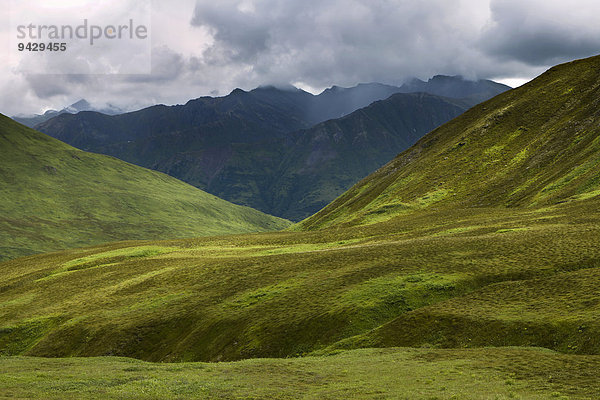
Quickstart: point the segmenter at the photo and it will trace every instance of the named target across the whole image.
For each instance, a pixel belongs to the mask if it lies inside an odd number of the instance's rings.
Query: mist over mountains
[[[93,106],[85,99],[80,99],[80,100],[64,108],[59,111],[55,110],[49,110],[42,114],[13,116],[12,118],[16,121],[26,126],[31,127],[47,121],[59,115],[66,114],[76,114],[83,111],[93,111],[109,115],[117,115],[126,111],[110,104],[109,104],[101,108],[97,108]]]

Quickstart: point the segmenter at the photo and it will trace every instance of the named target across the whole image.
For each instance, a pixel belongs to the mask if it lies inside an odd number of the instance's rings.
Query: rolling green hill
[[[600,255],[600,217],[597,212],[598,199],[586,199],[547,209],[517,210],[479,209],[417,213],[377,224],[306,232],[286,232],[154,242],[124,242],[16,259],[0,264],[0,351],[4,353],[59,357],[117,355],[153,361],[211,361],[263,357],[297,356],[312,352],[369,346],[424,345],[438,347],[497,345],[540,346],[577,354],[600,354],[600,326],[597,319]],[[557,289],[566,281],[573,287],[584,279],[588,283],[572,293]],[[431,328],[425,336],[420,328],[421,321]]]
[[[419,209],[440,209],[481,207],[524,208],[543,207],[600,194],[600,137],[598,123],[600,116],[600,83],[598,79],[599,58],[595,57],[555,67],[533,81],[474,107],[459,117],[437,129],[375,173],[363,180],[323,210],[302,223],[302,227],[312,229],[345,223],[350,224],[361,224],[379,221]]]
[[[230,361],[250,358],[308,356],[292,360],[254,360],[208,367],[204,364],[169,365],[178,371],[162,370],[163,366],[116,359],[56,360],[42,367],[43,386],[60,374],[72,384],[63,390],[95,390],[97,380],[72,378],[83,369],[98,371],[119,368],[115,373],[126,395],[136,388],[137,371],[165,371],[149,387],[158,396],[186,396],[166,389],[172,385],[193,396],[206,389],[207,397],[249,397],[378,398],[405,396],[409,398],[598,398],[597,365],[600,348],[600,212],[600,145],[600,56],[555,67],[526,86],[496,97],[436,130],[319,213],[287,231],[181,240],[123,242],[22,258],[0,264],[0,353],[9,356],[126,356],[148,361]],[[21,370],[14,375],[33,393],[31,366],[37,359],[8,357],[0,362]],[[192,383],[193,371],[207,368],[204,390]],[[293,379],[289,393],[279,388],[279,372]],[[219,393],[225,382],[236,389]],[[439,371],[457,371],[445,379]],[[65,372],[56,373],[57,365],[67,365]]]
[[[4,116],[0,117],[0,260],[34,253],[95,244],[110,241],[129,239],[155,239],[274,230],[287,226],[287,222],[251,209],[234,205],[161,173],[150,171],[109,157],[86,153],[17,123]]]

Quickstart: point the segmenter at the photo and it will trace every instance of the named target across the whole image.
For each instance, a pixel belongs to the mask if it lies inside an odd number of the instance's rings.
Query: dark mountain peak
[[[400,91],[399,88],[378,83],[362,83],[353,87],[347,88],[335,86],[325,90],[315,98],[315,103],[312,110],[315,121],[322,121],[335,118],[339,118],[361,108],[365,107],[375,101],[387,98],[391,95]]]
[[[509,86],[504,85],[488,80],[469,80],[460,75],[451,76],[445,75],[435,75],[426,82],[416,78],[411,79],[402,85],[399,91],[404,93],[417,92],[424,92],[440,96],[464,100],[473,105],[511,89]]]
[[[302,92],[304,91],[290,84],[284,84],[278,85],[270,84],[268,85],[262,85],[252,90],[251,92],[265,91],[266,92],[280,91],[291,92]]]
[[[40,115],[19,116],[13,117],[14,120],[29,127],[35,127],[38,125],[42,124],[55,117],[65,114],[76,114],[83,111],[94,111],[108,115],[118,115],[124,113],[125,111],[111,104],[107,104],[104,108],[100,109],[94,107],[86,99],[81,99],[76,102],[58,111],[52,109],[47,111]]]
[[[463,82],[468,80],[463,77],[464,76],[458,75],[452,75],[454,76],[444,75],[438,74],[429,79],[428,82]]]
[[[304,101],[315,96],[290,84],[286,85],[265,85],[257,87],[249,92],[251,94],[255,97],[269,102],[272,99],[282,99],[284,98],[304,103]]]
[[[426,82],[416,78],[410,80],[400,87],[375,82],[369,83],[361,83],[353,87],[347,88],[336,86],[332,86],[316,96],[310,115],[313,121],[318,122],[342,117],[354,111],[367,106],[373,102],[386,99],[396,93],[412,93],[421,92],[454,99],[460,99],[463,105],[472,106],[510,89],[509,87],[489,81],[473,82],[467,81],[461,76],[436,75]]]
[[[239,88],[235,88],[229,95],[230,96],[240,95],[249,93]]]
[[[84,99],[80,99],[80,100],[72,104],[66,108],[67,110],[72,109],[78,111],[87,111],[93,108],[92,107],[91,105],[88,101]]]
[[[371,82],[367,83],[360,83],[353,87],[343,87],[335,85],[331,87],[326,89],[318,95],[325,95],[334,93],[339,94],[357,92],[362,92],[366,90],[391,90],[395,91],[399,88],[392,86],[375,82]]]

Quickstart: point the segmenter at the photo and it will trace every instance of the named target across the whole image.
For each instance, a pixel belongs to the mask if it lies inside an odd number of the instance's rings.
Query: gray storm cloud
[[[290,82],[301,80],[316,86],[327,86],[333,84],[351,84],[359,81],[382,80],[396,83],[404,77],[438,72],[476,74],[469,64],[461,64],[461,58],[477,59],[478,50],[469,46],[471,39],[479,29],[477,25],[466,23],[471,18],[485,19],[485,14],[474,17],[472,9],[456,7],[457,3],[444,0],[408,1],[372,0],[368,1],[346,0],[311,0],[300,2],[273,0],[250,2],[227,0],[216,2],[198,1],[191,24],[208,28],[215,40],[214,45],[204,52],[205,61],[210,65],[233,64],[250,68],[252,74],[261,81]]]
[[[491,23],[483,30],[479,45],[489,57],[518,61],[534,66],[554,64],[564,61],[600,53],[600,25],[597,21],[599,6],[597,1],[550,2],[535,0],[526,1],[516,0],[496,0],[491,2]]]
[[[505,0],[495,0],[491,2],[432,0],[417,1],[391,0],[310,0],[299,2],[279,0],[246,1],[224,0],[217,2],[198,1],[191,24],[208,28],[216,42],[203,54],[208,65],[237,65],[245,68],[259,81],[288,82],[299,80],[318,86],[375,80],[395,83],[412,76],[426,77],[437,73],[462,74],[468,77],[489,77],[531,72],[531,67],[538,67],[599,53],[600,26],[594,19],[600,9],[598,2],[581,0],[573,2]]]

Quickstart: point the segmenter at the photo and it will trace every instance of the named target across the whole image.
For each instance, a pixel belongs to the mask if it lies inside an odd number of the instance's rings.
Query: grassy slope
[[[598,127],[600,119],[600,56],[554,67],[534,81],[479,105],[428,135],[377,172],[366,178],[320,212],[304,221],[300,227],[314,229],[343,223],[362,224],[394,217],[417,209],[430,208],[443,209],[487,206],[512,207],[539,207],[570,199],[600,194],[600,131]]]
[[[329,346],[346,347],[405,345],[452,346],[511,345],[537,345],[572,353],[600,354],[600,325],[597,319],[596,287],[600,287],[600,276],[595,269],[600,263],[598,199],[587,199],[542,210],[527,211],[478,209],[433,214],[421,213],[373,225],[311,232],[286,232],[159,242],[124,242],[18,259],[1,264],[0,293],[0,350],[8,355],[67,356],[119,355],[157,361],[233,360],[252,357],[280,357],[327,350]],[[407,343],[395,324],[382,337],[363,339],[372,330],[405,320],[417,322],[399,330],[421,335]],[[588,283],[572,293],[557,289],[565,282],[584,280]],[[489,322],[503,327],[502,342],[489,334]],[[428,337],[418,330],[418,321],[426,321],[433,329]],[[467,311],[472,303],[487,312]],[[550,342],[547,335],[549,325],[556,333]],[[443,312],[449,317],[443,320],[436,317]],[[539,293],[542,297],[530,298],[529,293]],[[535,306],[536,313],[523,312]]]
[[[6,117],[0,115],[0,260],[33,253],[94,244],[122,239],[151,239],[235,233],[280,229],[286,226],[286,222],[251,209],[233,205],[165,175],[128,164],[109,157],[83,152],[40,133],[20,125]]]
[[[444,399],[502,400],[509,399],[590,399],[600,397],[600,384],[597,378],[600,362],[599,356],[583,356],[563,355],[543,350],[522,348],[458,350],[404,349],[392,348],[379,350],[357,350],[329,357],[311,357],[291,359],[260,359],[229,363],[207,364],[203,363],[155,364],[129,359],[115,358],[71,359],[0,358],[0,397],[13,398],[77,399],[298,399],[391,399],[421,400]]]

